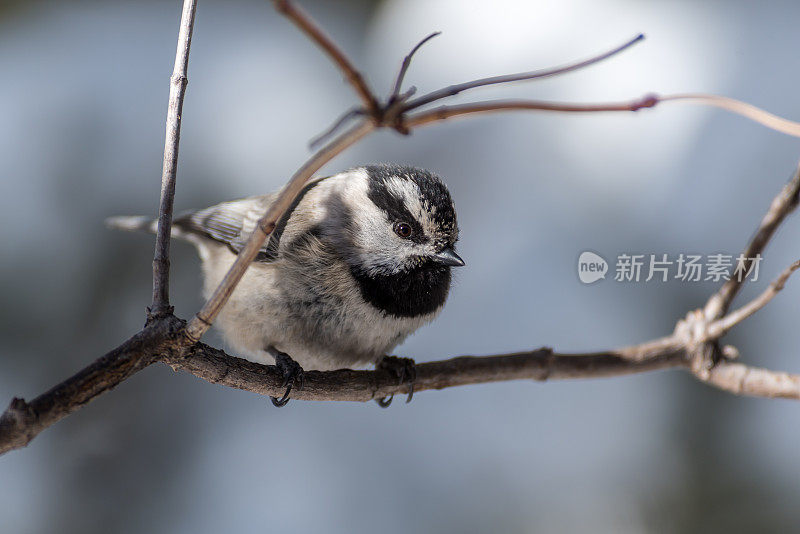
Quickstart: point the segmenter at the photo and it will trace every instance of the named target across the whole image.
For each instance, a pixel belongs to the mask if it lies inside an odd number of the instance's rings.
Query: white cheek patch
[[[354,247],[353,254],[361,250],[356,262],[367,269],[377,273],[388,273],[398,269],[398,258],[403,257],[402,245],[393,233],[392,226],[385,212],[373,203],[368,197],[369,179],[365,171],[360,169],[355,171],[341,192],[345,204],[351,207],[350,212],[352,219],[352,243]]]

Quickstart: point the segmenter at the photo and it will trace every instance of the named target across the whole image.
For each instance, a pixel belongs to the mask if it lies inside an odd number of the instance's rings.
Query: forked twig
[[[403,111],[407,112],[441,99],[456,95],[464,91],[483,86],[546,78],[578,70],[603,61],[623,51],[644,39],[644,35],[640,34],[629,41],[605,53],[587,59],[557,67],[548,69],[484,78],[449,86],[422,96],[410,101],[403,107]]]
[[[777,229],[787,216],[794,211],[800,202],[800,165],[798,165],[792,177],[779,194],[775,197],[760,224],[756,232],[745,248],[741,255],[745,259],[745,263],[742,267],[747,273],[750,269],[753,259],[762,253]],[[708,301],[704,309],[704,313],[707,319],[717,319],[725,315],[743,283],[738,277],[731,277]]]
[[[414,46],[408,55],[404,58],[394,84],[392,91],[388,100],[388,105],[390,105],[397,101],[401,91],[403,82],[407,71],[414,56],[419,49],[427,42],[441,34],[440,30],[430,34],[424,38]]]
[[[793,263],[782,272],[777,279],[770,284],[767,289],[755,298],[745,305],[710,324],[708,330],[708,338],[711,340],[720,338],[727,333],[735,326],[751,316],[769,303],[784,287],[790,277],[800,266],[800,260]]]

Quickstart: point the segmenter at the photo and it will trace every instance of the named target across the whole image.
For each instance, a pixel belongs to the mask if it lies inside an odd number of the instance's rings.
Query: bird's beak
[[[455,267],[464,266],[465,263],[461,257],[454,251],[452,247],[448,247],[443,250],[437,254],[432,255],[431,259],[443,265],[448,266]]]

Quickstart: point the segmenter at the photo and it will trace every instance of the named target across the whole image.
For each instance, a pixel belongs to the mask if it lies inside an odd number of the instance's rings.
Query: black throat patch
[[[416,317],[434,312],[445,303],[451,282],[451,273],[449,267],[435,264],[428,264],[408,271],[387,275],[371,275],[351,266],[351,272],[358,284],[363,298],[373,306],[391,315],[402,317]]]

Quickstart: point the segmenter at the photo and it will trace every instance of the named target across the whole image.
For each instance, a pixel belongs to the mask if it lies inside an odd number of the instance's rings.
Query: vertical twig
[[[196,9],[196,0],[184,0],[180,24],[174,68],[170,81],[170,86],[162,176],[161,192],[153,267],[153,298],[150,310],[151,315],[161,315],[172,312],[169,302],[169,270],[170,266],[169,255],[174,196],[182,111],[185,91],[188,82],[187,73],[189,53]]]

